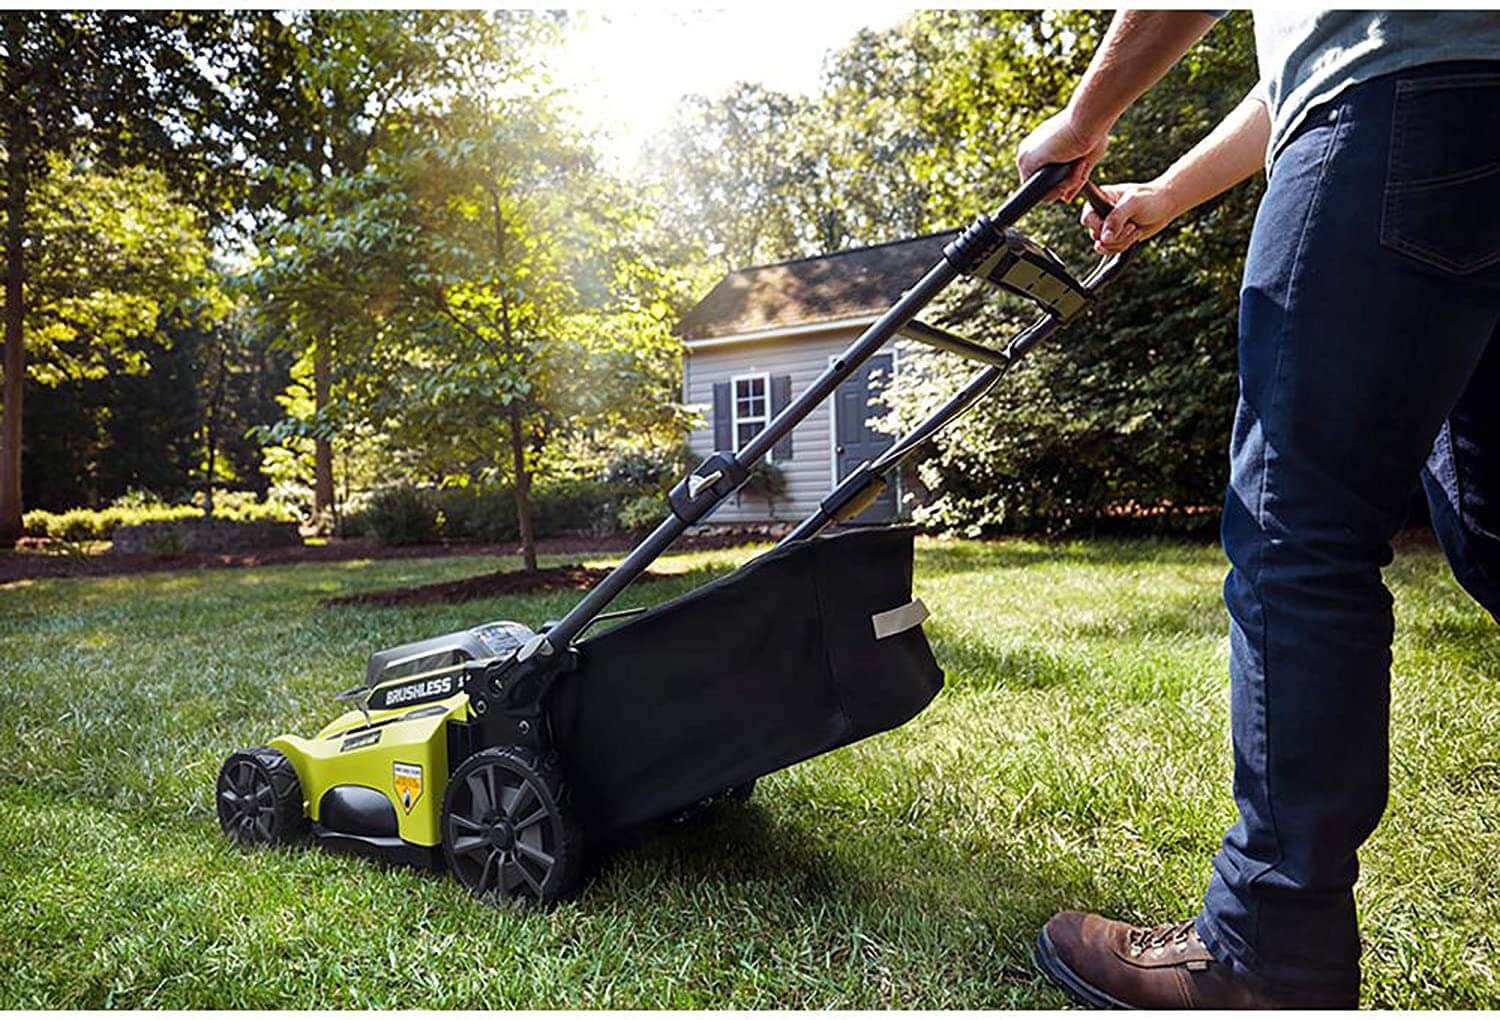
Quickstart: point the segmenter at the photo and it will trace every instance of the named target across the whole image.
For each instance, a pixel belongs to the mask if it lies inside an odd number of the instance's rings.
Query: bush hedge
[[[513,490],[508,486],[486,485],[439,489],[400,485],[376,491],[365,502],[342,514],[336,534],[346,538],[369,536],[386,545],[420,544],[441,540],[495,543],[518,540],[519,528]],[[600,536],[638,530],[667,512],[659,485],[625,480],[591,479],[567,479],[548,482],[534,487],[531,494],[534,532],[538,538],[583,533]]]
[[[108,540],[118,527],[204,518],[201,506],[123,501],[103,509],[76,508],[60,512],[33,510],[22,516],[25,535],[72,541]],[[229,493],[215,499],[214,519],[236,522],[294,522],[298,519],[291,509],[281,504],[255,502],[253,498],[243,498],[245,494]]]
[[[364,512],[365,526],[369,534],[385,545],[409,545],[430,544],[439,538],[441,518],[432,494],[427,490],[404,484],[384,488],[374,493]]]

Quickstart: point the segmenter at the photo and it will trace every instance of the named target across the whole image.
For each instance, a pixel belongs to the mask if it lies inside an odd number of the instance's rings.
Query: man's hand
[[[1246,98],[1205,138],[1175,162],[1166,172],[1151,182],[1119,184],[1100,188],[1116,207],[1108,217],[1102,218],[1086,207],[1080,219],[1094,239],[1096,251],[1113,255],[1159,232],[1177,217],[1238,183],[1262,167],[1270,132],[1270,120],[1264,103],[1254,93]]]
[[[1106,149],[1108,133],[1122,112],[1174,64],[1214,23],[1213,15],[1195,11],[1148,11],[1126,10],[1118,11],[1077,88],[1064,110],[1041,124],[1019,147],[1017,163],[1022,182],[1046,164],[1082,160],[1052,196],[1072,200]]]
[[[1108,143],[1107,131],[1088,135],[1075,124],[1070,110],[1065,109],[1042,123],[1021,143],[1017,157],[1018,176],[1023,182],[1047,164],[1080,161],[1063,184],[1046,197],[1072,201],[1093,169],[1104,154]]]
[[[1132,245],[1155,235],[1184,211],[1177,203],[1171,191],[1159,181],[1143,183],[1126,183],[1099,188],[1115,207],[1109,216],[1102,218],[1086,204],[1079,220],[1091,233],[1097,253],[1113,255],[1123,251]]]

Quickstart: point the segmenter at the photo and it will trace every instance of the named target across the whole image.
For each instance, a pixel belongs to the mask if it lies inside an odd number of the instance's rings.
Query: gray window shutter
[[[771,404],[771,412],[773,417],[785,409],[791,400],[791,379],[789,375],[775,375],[770,378]],[[781,462],[788,461],[793,458],[793,447],[792,434],[790,430],[783,438],[774,445],[772,453],[773,460]]]
[[[733,451],[732,416],[730,384],[726,382],[713,384],[713,418],[712,422],[714,449],[718,451]]]

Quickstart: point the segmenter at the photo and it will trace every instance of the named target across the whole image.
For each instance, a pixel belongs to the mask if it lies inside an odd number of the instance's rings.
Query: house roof
[[[957,230],[943,232],[830,254],[735,270],[724,277],[702,300],[684,315],[676,330],[685,340],[704,339],[879,314],[891,306],[941,257],[943,247],[956,236]]]

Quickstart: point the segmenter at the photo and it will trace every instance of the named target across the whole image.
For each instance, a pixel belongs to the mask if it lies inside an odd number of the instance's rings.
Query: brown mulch
[[[592,568],[577,564],[542,568],[530,573],[520,570],[497,571],[450,581],[352,594],[324,599],[320,604],[326,607],[355,606],[400,606],[458,602],[487,597],[545,591],[567,590],[586,591],[609,573],[607,568]],[[666,575],[647,570],[638,581],[659,580]]]

